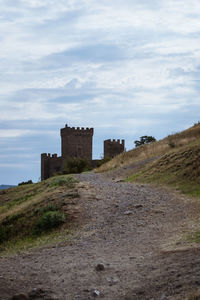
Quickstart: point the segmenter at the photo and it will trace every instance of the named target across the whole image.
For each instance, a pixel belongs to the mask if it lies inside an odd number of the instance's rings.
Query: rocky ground
[[[0,257],[0,300],[15,299],[46,299],[73,300],[77,299],[84,300],[88,299],[125,300],[150,299],[154,300],[175,299],[200,299],[196,296],[200,285],[200,247],[185,243],[183,236],[195,226],[193,222],[198,216],[198,204],[190,199],[164,189],[153,187],[149,185],[133,184],[118,181],[100,174],[91,173],[78,175],[80,196],[79,205],[81,213],[82,226],[79,231],[71,240],[55,245],[12,257]]]

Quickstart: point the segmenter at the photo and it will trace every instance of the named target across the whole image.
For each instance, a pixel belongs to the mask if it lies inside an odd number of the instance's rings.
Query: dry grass
[[[196,141],[188,145],[182,146],[181,148],[177,148],[163,155],[152,163],[149,163],[142,167],[139,172],[132,175],[129,179],[132,180],[141,181],[151,183],[162,183],[169,184],[174,186],[181,187],[182,191],[187,191],[190,186],[190,191],[192,194],[192,187],[195,188],[197,196],[200,191],[199,181],[200,179],[200,147],[199,140]]]
[[[149,144],[144,145],[127,152],[121,154],[94,171],[99,172],[103,172],[113,170],[117,170],[110,173],[115,174],[121,178],[125,178],[129,175],[128,181],[134,181],[169,185],[174,187],[182,192],[195,196],[200,196],[200,184],[199,186],[200,178],[200,122],[192,127],[182,132],[170,135],[162,140]],[[129,171],[123,173],[123,167]]]
[[[199,186],[200,178],[200,139],[199,137],[195,139],[186,139],[191,142],[176,147],[172,149],[166,153],[158,157],[152,162],[147,163],[141,166],[140,170],[136,170],[127,180],[129,181],[133,181],[149,183],[170,185],[183,193],[188,194],[194,196],[200,196],[200,184]],[[180,139],[177,141],[180,142]],[[184,137],[184,141],[186,140]]]
[[[96,172],[103,172],[129,165],[132,163],[139,162],[149,158],[158,157],[171,151],[174,149],[178,149],[199,139],[200,139],[200,124],[198,123],[192,127],[182,132],[170,135],[164,139],[157,142],[141,146],[132,150],[123,153],[117,156],[107,163],[103,165],[99,168],[94,171]]]
[[[200,300],[200,291],[195,291],[197,292],[192,292],[189,296],[188,300]]]
[[[95,172],[104,172],[117,168],[128,165],[132,163],[142,161],[148,158],[149,158],[163,154],[169,149],[168,145],[161,142],[156,142],[158,143],[154,143],[147,145],[141,146],[127,152],[124,152],[117,156],[107,163],[102,165],[100,168],[96,169],[95,168]]]

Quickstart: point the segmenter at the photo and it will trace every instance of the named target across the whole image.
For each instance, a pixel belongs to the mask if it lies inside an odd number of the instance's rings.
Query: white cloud
[[[26,130],[12,129],[0,129],[0,138],[9,138],[18,137],[29,134],[30,132],[30,130]]]
[[[38,134],[38,132],[37,130],[23,129],[0,129],[0,139],[3,138],[13,138],[20,137],[28,135],[30,136],[31,135]],[[51,135],[57,134],[57,131],[53,130],[46,130],[44,131],[40,130],[39,132],[40,134]],[[20,151],[24,148],[13,148],[14,149],[12,150],[17,149]],[[25,149],[27,149],[26,147]]]

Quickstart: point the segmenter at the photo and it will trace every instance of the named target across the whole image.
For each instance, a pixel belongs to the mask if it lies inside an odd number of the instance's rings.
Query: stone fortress
[[[99,160],[92,160],[92,142],[93,138],[94,130],[93,128],[81,128],[69,127],[66,123],[66,126],[60,130],[61,138],[61,156],[58,157],[56,153],[52,155],[49,153],[45,153],[41,154],[41,180],[49,178],[57,173],[62,172],[64,165],[65,161],[69,158],[74,158],[87,159],[91,166],[95,167],[98,161]],[[125,141],[115,140],[108,139],[104,141],[104,158],[112,158],[125,150]]]

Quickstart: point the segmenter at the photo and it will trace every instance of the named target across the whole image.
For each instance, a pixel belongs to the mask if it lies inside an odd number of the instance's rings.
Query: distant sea
[[[9,188],[14,187],[14,185],[0,185],[0,190],[4,189],[8,189]]]

